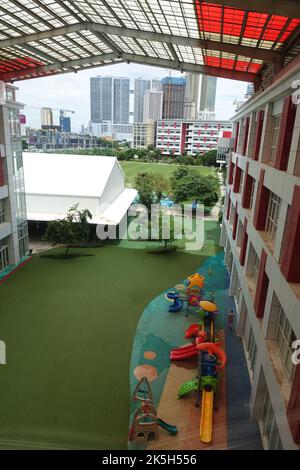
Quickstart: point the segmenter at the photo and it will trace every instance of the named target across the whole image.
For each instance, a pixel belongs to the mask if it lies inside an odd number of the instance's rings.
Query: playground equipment
[[[193,306],[198,307],[202,294],[202,290],[204,286],[204,282],[205,278],[198,273],[195,273],[195,274],[188,276],[187,280],[188,282],[186,291],[187,295],[187,305],[189,306]]]
[[[167,423],[157,416],[157,411],[153,399],[152,391],[148,379],[144,376],[138,383],[135,388],[132,398],[134,402],[141,403],[134,412],[133,421],[129,433],[129,440],[140,444],[144,444],[151,440],[156,440],[158,433],[158,426],[163,428],[173,436],[176,435],[178,431],[176,426]]]
[[[204,332],[199,332],[199,335],[197,339],[199,344],[193,344],[191,343],[181,347],[172,349],[171,353],[170,354],[170,360],[176,361],[190,358],[194,358],[198,356],[198,350],[199,350],[198,346],[200,345],[201,341],[204,342],[206,341],[206,333]]]
[[[170,312],[176,312],[181,310],[183,306],[183,300],[179,299],[179,294],[173,292],[169,292],[168,294],[167,292],[167,298],[174,301],[172,305],[171,304],[168,310]]]
[[[227,359],[224,351],[221,347],[221,343],[215,339],[215,332],[214,323],[218,308],[216,304],[209,300],[200,300],[198,305],[204,313],[203,320],[198,324],[195,323],[190,325],[185,332],[185,338],[191,338],[194,342],[182,347],[173,349],[170,354],[170,359],[174,361],[190,359],[198,356],[198,376],[196,379],[187,381],[179,387],[177,397],[180,398],[191,392],[197,392],[197,396],[195,406],[199,407],[201,398],[201,411],[199,437],[202,442],[209,443],[212,441],[213,429],[213,410],[217,409],[220,390],[220,378],[217,371],[225,367]]]
[[[169,307],[168,312],[176,312],[182,309],[184,301],[188,302],[187,303],[187,310],[189,306],[199,308],[199,303],[202,297],[205,278],[198,273],[189,276],[185,281],[185,288],[183,287],[183,293],[171,292],[167,293],[167,299],[174,300],[174,304]]]

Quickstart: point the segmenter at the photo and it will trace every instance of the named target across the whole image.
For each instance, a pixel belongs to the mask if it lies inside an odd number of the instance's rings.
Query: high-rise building
[[[60,128],[61,132],[70,133],[71,131],[71,121],[70,117],[67,117],[62,114],[60,116]]]
[[[22,151],[20,123],[20,110],[22,107],[16,100],[16,87],[0,82],[0,278],[25,259],[25,257],[28,253],[28,233],[26,213]]]
[[[90,80],[90,92],[91,114],[91,123],[112,122],[123,124],[129,123],[129,107],[130,83],[128,78],[114,77],[92,77]]]
[[[145,123],[134,123],[133,126],[133,147],[136,148],[145,148],[150,145],[154,145],[155,143],[155,135],[156,123],[153,121],[149,121]]]
[[[184,119],[197,119],[198,115],[199,88],[200,76],[201,75],[193,73],[188,73],[186,76],[186,89],[185,93],[184,112]]]
[[[158,89],[147,89],[144,95],[143,118],[143,122],[147,122],[148,120],[152,120],[156,121],[162,118],[163,96],[163,92]]]
[[[53,116],[52,109],[48,107],[44,107],[42,108],[41,109],[41,126],[45,126],[44,125],[48,126],[52,126],[53,124]]]
[[[162,90],[162,84],[160,79],[152,79],[151,82],[151,89],[154,90]]]
[[[129,124],[129,107],[130,85],[130,80],[127,78],[123,78],[113,78],[113,119],[112,119],[114,123],[123,124]]]
[[[162,117],[165,119],[182,119],[184,116],[184,100],[185,94],[186,82],[185,78],[177,77],[167,77],[161,80],[163,93],[163,106]]]
[[[297,104],[297,92],[292,90],[290,68],[286,67],[272,84],[241,106],[233,119],[234,123],[234,146],[229,159],[221,240],[225,253],[225,262],[230,274],[230,293],[236,305],[236,333],[242,340],[251,382],[250,407],[252,418],[259,422],[265,449],[275,449],[295,450],[300,448],[300,382],[299,347],[294,341],[300,338],[300,108]],[[300,64],[296,61],[293,70],[293,77],[300,77]]]
[[[143,122],[144,98],[144,97],[146,90],[150,89],[150,80],[147,80],[140,78],[134,80],[134,122],[138,123],[139,122]]]
[[[201,80],[200,103],[200,112],[203,111],[215,112],[216,89],[217,83],[217,79],[218,78],[205,75],[201,75]]]
[[[94,123],[99,123],[105,121],[111,121],[113,118],[113,81],[112,77],[104,77],[99,76],[95,77],[90,77],[90,93],[91,115],[91,121]]]

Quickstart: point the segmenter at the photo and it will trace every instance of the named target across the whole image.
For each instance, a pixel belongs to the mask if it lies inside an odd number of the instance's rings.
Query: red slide
[[[196,345],[192,344],[187,345],[179,348],[175,348],[171,351],[170,356],[170,360],[174,361],[188,359],[192,358],[197,357],[198,351]]]

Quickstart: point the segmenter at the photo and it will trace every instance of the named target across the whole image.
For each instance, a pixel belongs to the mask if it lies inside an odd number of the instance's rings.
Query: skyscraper
[[[144,95],[143,116],[143,122],[146,122],[150,120],[156,121],[161,119],[162,117],[163,95],[163,91],[156,89],[147,89]]]
[[[125,124],[129,123],[129,107],[130,85],[130,80],[127,78],[121,78],[113,78],[113,119],[112,119],[114,123]]]
[[[218,78],[204,75],[201,75],[201,81],[200,104],[200,112],[205,111],[214,112],[215,108],[216,92],[217,79]]]
[[[193,73],[188,73],[186,76],[186,87],[184,107],[184,118],[189,119],[196,119],[198,114],[199,87],[200,75]]]
[[[162,84],[160,79],[152,79],[151,82],[151,89],[154,90],[162,90]]]
[[[44,126],[53,126],[53,116],[52,109],[48,107],[45,107],[41,108],[41,125]]]
[[[134,122],[143,122],[144,99],[144,97],[146,90],[150,89],[150,80],[147,80],[140,78],[134,80]]]
[[[179,119],[183,118],[184,114],[184,100],[185,94],[186,82],[185,78],[167,77],[161,80],[163,93],[163,108],[162,115],[163,119]]]
[[[90,91],[91,113],[91,123],[98,123],[110,121],[117,123],[129,123],[129,78],[111,77],[100,77],[92,77],[90,80]]]

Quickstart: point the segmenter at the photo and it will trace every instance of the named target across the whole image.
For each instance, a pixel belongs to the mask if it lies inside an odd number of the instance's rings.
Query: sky
[[[128,77],[131,81],[131,89],[133,89],[133,83],[135,78],[142,77],[147,79],[158,78],[160,79],[169,75],[169,70],[155,67],[135,64],[119,64],[110,66],[100,67],[76,73],[63,74],[54,76],[23,81],[15,82],[15,84],[19,89],[17,96],[19,101],[25,104],[24,113],[27,119],[27,125],[36,128],[40,128],[41,124],[40,119],[40,107],[51,107],[53,110],[54,124],[58,124],[59,109],[67,109],[75,111],[75,114],[69,114],[71,121],[72,132],[76,132],[80,131],[82,123],[86,126],[90,118],[90,77],[101,75],[108,75]],[[246,91],[247,83],[219,78],[217,82],[216,109],[216,119],[230,119],[234,114],[234,101],[242,99]],[[180,76],[179,72],[171,71],[171,76]]]

